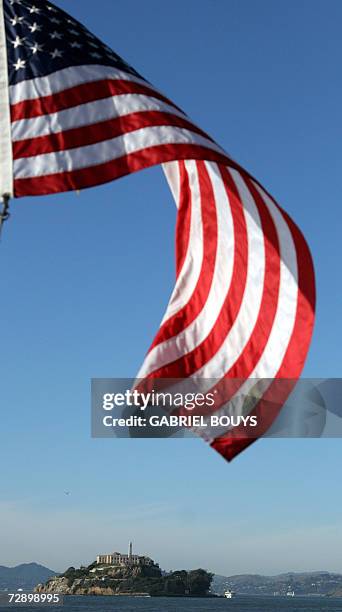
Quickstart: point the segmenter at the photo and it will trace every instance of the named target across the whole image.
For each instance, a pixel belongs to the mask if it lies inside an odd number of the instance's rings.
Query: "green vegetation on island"
[[[210,584],[214,575],[202,569],[188,571],[182,570],[165,573],[155,564],[147,566],[102,566],[94,563],[89,566],[77,569],[70,567],[67,571],[60,575],[49,579],[45,584],[41,584],[36,587],[36,592],[57,593],[68,595],[131,595],[144,594],[152,596],[183,597],[210,597]]]

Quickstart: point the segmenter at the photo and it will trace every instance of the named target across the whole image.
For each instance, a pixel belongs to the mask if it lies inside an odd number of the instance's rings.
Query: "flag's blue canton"
[[[69,15],[49,2],[42,0],[4,0],[4,9],[6,30],[9,76],[9,81],[12,85],[24,80],[47,75],[58,70],[72,66],[95,64],[112,66],[120,70],[134,74],[142,78],[135,70],[83,26]]]

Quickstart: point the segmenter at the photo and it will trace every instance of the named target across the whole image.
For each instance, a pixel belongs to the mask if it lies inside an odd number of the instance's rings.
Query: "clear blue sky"
[[[342,572],[341,490],[339,469],[342,451],[341,440],[261,440],[229,465],[199,440],[90,440],[90,378],[134,376],[163,315],[173,283],[175,207],[159,167],[110,184],[80,193],[18,200],[12,204],[12,216],[0,247],[1,269],[1,412],[0,565],[35,560],[62,571],[67,565],[91,562],[97,553],[123,549],[132,537],[137,551],[152,555],[166,568],[203,566],[220,573],[263,572],[273,573],[289,570],[329,569]],[[79,4],[59,0],[58,5],[74,14],[180,106],[269,188],[302,228],[312,249],[317,273],[318,304],[315,334],[305,372],[306,376],[341,376],[341,162],[341,1],[308,0],[281,2],[270,0],[176,0],[170,5],[157,1],[82,0]]]

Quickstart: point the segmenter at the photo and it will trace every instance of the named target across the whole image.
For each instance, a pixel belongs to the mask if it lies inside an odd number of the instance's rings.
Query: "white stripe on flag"
[[[189,301],[194,291],[199,279],[203,258],[203,232],[202,221],[201,200],[196,161],[190,160],[186,160],[185,166],[189,179],[189,186],[191,193],[191,211],[189,241],[186,256],[168,305],[167,310],[161,323],[163,323],[182,309]],[[171,162],[176,164],[179,169],[179,162]]]
[[[188,144],[206,147],[215,151],[220,151],[219,147],[209,140],[186,129],[169,126],[156,126],[140,129],[106,141],[65,151],[61,151],[14,160],[14,175],[16,179],[44,176],[50,174],[60,173],[95,166],[136,152],[154,146],[169,144]]]
[[[185,329],[175,336],[154,347],[146,357],[142,368],[137,377],[142,379],[154,370],[174,361],[192,351],[205,340],[215,324],[220,312],[229,289],[232,277],[234,257],[234,242],[233,223],[230,205],[222,179],[217,176],[215,164],[206,163],[207,168],[214,192],[217,217],[217,228],[218,234],[217,241],[215,267],[211,287],[205,305],[194,321]]]
[[[27,100],[33,100],[42,97],[48,96],[85,83],[89,83],[100,81],[105,79],[114,80],[121,80],[138,83],[147,86],[156,91],[148,82],[133,75],[116,69],[112,67],[97,65],[84,65],[62,69],[43,77],[39,77],[10,86],[10,101],[12,105]]]
[[[213,357],[204,364],[196,373],[196,377],[212,379],[221,376],[233,366],[243,351],[253,332],[259,313],[263,292],[265,269],[265,251],[264,238],[259,213],[249,191],[239,174],[230,170],[239,191],[243,206],[247,229],[248,249],[247,276],[243,297],[239,312],[233,324],[220,348]]]
[[[52,133],[58,133],[75,128],[96,124],[108,120],[129,115],[131,113],[147,111],[160,111],[185,118],[185,115],[171,106],[155,98],[149,96],[138,94],[121,94],[93,102],[87,103],[54,113],[33,118],[19,120],[12,123],[12,140],[15,142],[25,139],[29,139],[51,134]]]

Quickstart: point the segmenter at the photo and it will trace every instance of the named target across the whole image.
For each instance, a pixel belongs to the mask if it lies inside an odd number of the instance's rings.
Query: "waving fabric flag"
[[[45,0],[1,0],[0,31],[0,152],[1,158],[0,193],[16,197],[31,196],[81,189],[103,183],[156,164],[162,164],[178,208],[176,247],[176,283],[163,321],[139,373],[142,378],[186,378],[199,377],[211,379],[297,378],[301,372],[309,346],[314,318],[314,272],[308,247],[298,228],[264,188],[203,131],[193,123],[185,113],[75,19]],[[225,458],[230,459],[250,443],[242,434],[236,439],[223,430],[218,438],[208,440]]]

